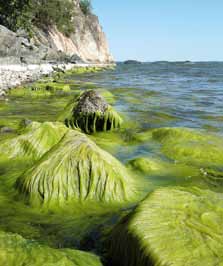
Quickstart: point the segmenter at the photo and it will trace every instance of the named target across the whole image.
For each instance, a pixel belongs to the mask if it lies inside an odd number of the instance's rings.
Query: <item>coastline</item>
[[[33,82],[39,79],[43,76],[52,74],[56,72],[64,72],[72,69],[79,68],[86,68],[90,67],[91,68],[95,67],[100,68],[107,68],[115,66],[117,64],[98,63],[92,64],[94,63],[71,64],[73,63],[63,63],[55,64],[48,63],[44,64],[4,64],[0,65],[0,99],[3,99],[9,89],[31,82]]]

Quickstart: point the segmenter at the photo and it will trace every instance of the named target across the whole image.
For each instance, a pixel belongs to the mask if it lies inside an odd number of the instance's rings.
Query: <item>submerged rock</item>
[[[216,135],[206,134],[203,132],[195,130],[184,128],[160,128],[152,131],[152,136],[154,140],[159,141],[162,145],[162,149],[165,154],[169,157],[175,160],[179,161],[192,163],[194,165],[204,165],[202,164],[210,165],[214,165],[223,164],[223,138]]]
[[[207,182],[213,185],[222,185],[223,183],[223,138],[220,136],[205,133],[201,131],[184,128],[160,128],[152,131],[152,138],[160,143],[162,151],[166,156],[172,159],[177,163],[183,163],[189,166],[197,167],[200,171],[204,178]]]
[[[54,249],[47,246],[41,245],[37,242],[25,239],[19,235],[15,234],[7,233],[0,231],[0,265],[15,266],[26,266],[24,265],[35,266],[51,265],[58,266],[102,266],[102,264],[97,256],[90,253],[85,252],[76,250],[68,249]]]
[[[155,266],[162,265],[183,266],[187,265],[192,266],[204,266],[223,265],[223,257],[222,253],[223,245],[223,195],[207,190],[203,190],[196,188],[188,188],[174,187],[172,188],[162,188],[157,190],[151,194],[128,216],[116,227],[112,235],[111,244],[111,257],[112,265],[117,266],[134,266],[138,265],[143,266]]]
[[[23,194],[30,204],[37,206],[41,205],[50,206],[62,206],[70,201],[84,201],[89,200],[101,202],[122,202],[132,199],[134,195],[134,181],[124,166],[110,154],[100,148],[83,134],[77,131],[69,130],[62,140],[47,153],[29,170],[24,173],[17,181],[17,189]]]
[[[55,122],[56,123],[50,122],[39,123],[37,122],[32,122],[24,128],[19,136],[5,140],[0,143],[0,150],[4,152],[1,155],[7,158],[27,158],[35,160],[39,159],[42,155],[51,149],[54,145],[58,143],[68,129],[61,123]]]
[[[99,131],[106,131],[115,129],[120,127],[122,123],[122,119],[116,111],[107,103],[103,97],[99,95],[96,91],[92,90],[83,93],[77,98],[76,98],[74,103],[67,108],[67,116],[64,120],[67,126],[73,128],[78,128],[82,129],[85,133],[93,133]]]
[[[70,85],[65,83],[47,82],[39,82],[23,87],[18,87],[11,90],[10,89],[9,95],[19,97],[29,96],[30,97],[44,97],[53,95],[58,94],[65,94],[70,92],[71,90]]]

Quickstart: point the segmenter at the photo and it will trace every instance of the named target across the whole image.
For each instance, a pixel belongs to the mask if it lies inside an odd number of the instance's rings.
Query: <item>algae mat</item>
[[[33,266],[48,266],[52,265],[57,266],[102,266],[100,259],[96,256],[92,254],[75,250],[67,249],[61,249],[59,250],[50,248],[46,246],[41,245],[34,241],[26,240],[20,236],[15,234],[5,233],[0,231],[0,266],[22,266],[26,265]]]
[[[222,266],[223,262],[223,195],[212,191],[195,188],[171,187],[173,188],[161,188],[150,194],[136,209],[133,213],[125,218],[115,229],[112,236],[111,245],[111,258],[113,265],[132,266],[140,265],[141,266],[166,266],[170,265],[175,266],[211,266],[215,265]]]

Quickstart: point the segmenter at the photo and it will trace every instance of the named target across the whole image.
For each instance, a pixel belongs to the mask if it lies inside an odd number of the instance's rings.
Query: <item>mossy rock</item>
[[[202,166],[223,165],[223,138],[216,135],[206,134],[202,132],[195,130],[184,128],[162,128],[160,129],[156,129],[152,131],[152,136],[154,140],[159,141],[162,145],[162,150],[166,156],[179,162],[184,162],[189,163],[193,165]]]
[[[144,174],[150,174],[156,172],[163,172],[169,164],[160,160],[152,158],[153,157],[139,157],[133,159],[128,162],[128,167],[132,168],[132,169],[140,172]]]
[[[9,266],[66,266],[102,266],[102,264],[97,256],[93,254],[81,251],[69,249],[54,249],[47,246],[42,245],[37,242],[31,240],[27,240],[17,234],[7,233],[0,231],[0,265]]]
[[[75,97],[74,101],[69,103],[65,110],[61,115],[58,120],[60,121],[64,121],[67,127],[76,129],[79,128],[88,134],[93,133],[100,131],[107,131],[116,129],[121,127],[122,119],[118,113],[106,102],[104,98],[95,91],[91,90],[80,94],[79,97]]]
[[[0,150],[5,152],[1,155],[9,159],[15,158],[27,158],[35,160],[39,159],[42,155],[48,151],[56,144],[57,144],[64,135],[68,129],[61,123],[57,122],[43,122],[45,123],[32,122],[21,130],[21,134],[15,137],[4,140],[0,142]]]
[[[41,205],[46,206],[62,206],[69,202],[78,201],[92,201],[116,203],[131,200],[135,194],[134,180],[125,167],[116,159],[111,155],[100,148],[83,134],[77,131],[69,130],[58,144],[47,153],[30,169],[23,174],[17,181],[17,187],[21,193],[31,205],[37,206]]]
[[[72,75],[77,74],[75,75],[84,74],[91,73],[95,73],[106,70],[106,69],[110,69],[107,67],[100,67],[92,66],[89,66],[85,67],[75,67],[70,70],[66,71],[67,72],[63,75]]]
[[[203,190],[196,188],[191,188],[171,187],[169,188],[161,188],[152,193],[128,216],[114,229],[111,239],[110,253],[112,265],[117,266],[134,266],[138,265],[143,266],[204,266],[223,265],[223,198],[222,194],[213,192],[209,190]]]

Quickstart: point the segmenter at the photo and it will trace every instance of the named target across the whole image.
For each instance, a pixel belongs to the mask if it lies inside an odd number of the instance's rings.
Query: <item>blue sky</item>
[[[179,60],[208,61],[212,60],[223,61],[223,0],[132,0],[92,0],[94,11],[98,16],[109,41],[110,48],[116,60],[136,59],[144,61],[167,60],[174,61]]]

